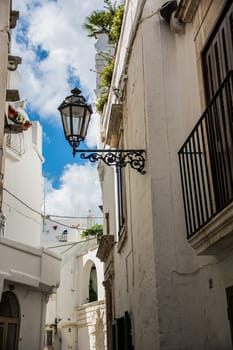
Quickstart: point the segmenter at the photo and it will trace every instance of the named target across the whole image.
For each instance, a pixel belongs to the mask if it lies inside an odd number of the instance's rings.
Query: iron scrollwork
[[[91,162],[94,163],[100,160],[104,162],[105,164],[109,166],[124,167],[128,164],[134,169],[138,171],[139,173],[144,174],[146,173],[144,169],[145,165],[145,159],[144,155],[145,151],[143,150],[76,150],[75,153],[80,153],[80,159],[87,159]]]

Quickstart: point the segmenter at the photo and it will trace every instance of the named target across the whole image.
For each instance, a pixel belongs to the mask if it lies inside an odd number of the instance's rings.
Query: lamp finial
[[[80,95],[81,93],[81,92],[76,86],[75,88],[71,90],[71,93],[74,95]]]

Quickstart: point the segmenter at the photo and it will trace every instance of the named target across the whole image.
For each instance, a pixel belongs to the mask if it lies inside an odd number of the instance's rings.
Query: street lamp
[[[58,109],[61,114],[62,123],[66,140],[69,142],[73,150],[73,157],[76,153],[80,153],[80,159],[89,159],[90,162],[97,162],[99,159],[109,166],[124,167],[128,164],[140,173],[145,175],[145,160],[144,156],[145,150],[126,149],[128,150],[120,149],[98,149],[94,150],[86,149],[78,149],[80,142],[85,140],[92,112],[91,105],[87,104],[86,99],[81,94],[81,92],[77,87],[70,91],[73,94],[65,98],[65,99],[58,108]]]
[[[73,149],[73,153],[75,156],[76,149],[79,145],[79,143],[85,139],[90,119],[92,112],[91,106],[87,104],[85,98],[81,95],[81,91],[77,88],[73,88],[75,89],[71,90],[72,95],[65,98],[65,99],[62,103],[58,108],[61,114],[62,122],[65,135],[66,138]]]

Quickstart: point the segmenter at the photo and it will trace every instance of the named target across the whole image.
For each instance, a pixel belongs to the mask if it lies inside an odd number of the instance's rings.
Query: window
[[[105,221],[106,233],[104,234],[109,235],[110,233],[110,223],[109,216],[109,212],[105,213]]]
[[[233,125],[232,121],[233,99],[233,8],[232,1],[228,1],[216,23],[202,52],[203,74],[205,89],[206,102],[207,106],[197,123],[181,148],[179,152],[179,156],[183,196],[188,239],[194,235],[217,215],[233,201]],[[213,244],[213,237],[209,235],[211,238],[208,243]],[[200,246],[200,241],[196,247]]]
[[[61,242],[67,242],[68,231],[66,230],[64,230],[60,236],[57,236],[58,241]]]
[[[117,189],[117,213],[118,229],[118,233],[119,239],[122,234],[125,223],[125,189],[124,178],[123,169],[120,167],[116,167],[116,171]]]
[[[232,1],[228,1],[221,14],[219,19],[212,32],[207,43],[204,48],[202,53],[203,71],[204,81],[205,87],[206,103],[208,104],[212,99],[229,72],[233,69],[233,6]]]
[[[0,215],[0,237],[4,237],[5,226],[6,220],[5,216],[4,216],[2,212]]]
[[[212,173],[212,180],[214,195],[214,200],[217,210],[222,208],[233,196],[233,167],[232,122],[231,117],[232,109],[230,97],[232,93],[231,83],[230,79],[226,79],[233,69],[233,5],[231,1],[228,1],[203,51],[202,56],[206,101],[207,105],[213,105],[208,112],[210,116],[206,121],[207,133],[207,140],[210,158],[210,162]],[[225,89],[220,88],[225,84]],[[228,115],[230,118],[226,118]]]
[[[20,314],[18,301],[14,293],[8,291],[3,293],[0,305],[0,350],[17,350],[18,346],[19,321]]]
[[[95,265],[93,264],[91,268],[89,282],[89,302],[93,302],[98,300],[97,287],[97,274]]]
[[[51,330],[46,330],[45,339],[45,344],[47,347],[51,347],[53,344],[53,331]]]

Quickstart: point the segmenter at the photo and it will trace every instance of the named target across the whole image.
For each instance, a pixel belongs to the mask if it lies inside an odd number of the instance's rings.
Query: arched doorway
[[[7,291],[2,294],[2,298],[0,304],[0,350],[17,350],[18,346],[19,325],[20,321],[20,313],[19,304],[17,298],[13,292]]]
[[[97,274],[95,265],[93,264],[90,271],[89,284],[89,302],[93,302],[98,300],[98,296],[97,287],[98,289],[97,282]]]

